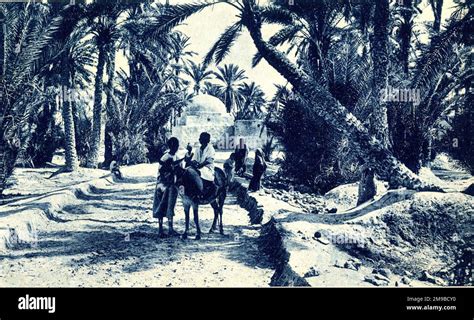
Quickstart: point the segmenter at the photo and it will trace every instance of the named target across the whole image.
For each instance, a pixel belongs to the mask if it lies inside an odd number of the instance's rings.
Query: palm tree
[[[400,159],[413,171],[419,170],[422,164],[428,165],[431,158],[430,152],[431,148],[431,133],[438,118],[450,104],[446,100],[449,95],[459,95],[456,90],[469,73],[464,72],[462,67],[468,57],[467,51],[472,42],[468,36],[472,23],[472,9],[468,1],[459,1],[456,9],[443,30],[438,33],[431,32],[430,44],[418,46],[418,57],[414,62],[409,77],[404,75],[391,86],[417,88],[420,93],[420,103],[417,107],[403,103],[396,103],[393,108],[389,108],[391,119],[391,133],[393,141],[400,141],[393,145],[393,153]]]
[[[60,109],[63,120],[65,139],[65,166],[57,172],[67,172],[74,171],[78,164],[76,148],[75,126],[72,113],[75,108],[76,99],[72,99],[70,93],[74,93],[75,97],[79,97],[79,90],[84,90],[89,80],[91,73],[88,68],[92,66],[93,58],[89,41],[81,41],[85,35],[84,28],[78,23],[85,17],[85,7],[82,3],[71,6],[65,6],[58,3],[48,4],[50,15],[61,17],[61,27],[55,34],[55,41],[51,43],[45,55],[48,67],[43,70],[41,74],[47,87],[60,87],[59,94],[58,106],[54,108],[55,99],[44,104],[43,109],[49,117],[41,120],[40,129],[46,123],[51,123],[49,126],[53,132],[48,134],[54,136],[48,139],[49,145],[41,147],[41,153],[46,156],[39,159],[41,164],[51,158],[53,153],[56,148],[54,134],[54,116],[51,110]],[[32,149],[36,146],[32,145]]]
[[[238,91],[240,98],[235,116],[236,119],[251,119],[258,118],[262,114],[262,110],[266,103],[264,92],[263,93],[262,89],[254,82],[249,83],[244,83],[238,86]]]
[[[196,52],[188,50],[188,48],[190,45],[190,38],[180,32],[176,31],[168,35],[171,41],[169,46],[167,46],[170,52],[172,60],[175,63],[171,66],[176,70],[176,76],[179,76],[181,71],[187,67],[191,62],[190,58],[196,55]]]
[[[371,118],[369,122],[369,129],[372,135],[377,138],[381,145],[385,148],[389,148],[388,122],[386,104],[381,101],[379,93],[388,86],[388,65],[389,57],[388,53],[389,35],[389,19],[390,15],[389,6],[389,0],[381,0],[376,2],[375,7],[375,12],[373,20],[373,26],[374,32],[372,40],[372,59],[373,63],[372,92],[372,98],[371,102],[372,106],[371,114]],[[362,166],[361,179],[359,184],[358,201],[358,205],[371,199],[375,196],[376,192],[374,180],[374,170],[368,165]],[[384,178],[389,179],[389,177]]]
[[[114,55],[116,49],[115,44],[119,37],[119,30],[117,24],[118,17],[121,12],[121,8],[116,6],[103,5],[91,6],[91,11],[100,10],[100,15],[90,20],[93,39],[98,51],[97,68],[95,79],[93,118],[93,122],[90,153],[87,158],[86,166],[90,168],[97,167],[99,155],[102,125],[102,116],[103,108],[102,97],[104,90],[103,76],[106,63],[109,55]],[[109,68],[109,75],[113,78],[114,68]],[[112,61],[111,57],[108,61]]]
[[[76,144],[76,133],[73,113],[75,109],[76,101],[67,93],[78,90],[86,90],[88,84],[92,75],[90,69],[93,65],[94,60],[93,53],[93,47],[90,40],[84,40],[88,30],[85,22],[83,19],[86,13],[85,6],[78,5],[70,7],[64,18],[64,23],[56,39],[57,50],[61,52],[54,64],[51,71],[59,75],[59,85],[63,94],[60,99],[62,119],[63,119],[65,139],[65,166],[62,171],[68,172],[75,171],[78,166],[78,160]]]
[[[43,166],[48,162],[52,161],[53,153],[57,148],[60,141],[58,133],[58,124],[55,116],[58,109],[63,113],[64,99],[69,95],[65,95],[58,94],[57,89],[60,88],[60,92],[67,93],[72,89],[69,85],[63,85],[62,79],[67,78],[75,78],[73,82],[78,85],[88,77],[82,78],[85,73],[90,73],[83,67],[84,61],[83,53],[87,51],[86,46],[82,47],[77,45],[73,48],[75,42],[68,39],[74,31],[77,23],[83,15],[83,5],[69,6],[66,8],[60,4],[50,4],[48,7],[49,15],[53,16],[57,16],[61,15],[62,20],[61,27],[55,34],[55,41],[51,43],[44,55],[46,61],[48,61],[49,67],[42,70],[40,75],[42,79],[42,86],[48,91],[52,93],[51,97],[42,106],[41,111],[38,115],[36,128],[32,134],[29,145],[25,151],[20,154],[18,161],[27,161],[36,166]],[[64,144],[66,159],[66,167],[61,169],[61,171],[71,171],[75,169],[77,161],[75,154],[71,154],[70,149]],[[68,137],[68,132],[66,129],[65,134],[65,140],[70,145]],[[67,99],[70,104],[75,103],[74,99]],[[67,118],[64,118],[62,124],[67,123]],[[63,98],[57,101],[57,97]],[[62,62],[67,60],[67,64]],[[72,146],[75,147],[74,142]]]
[[[112,136],[115,124],[113,123],[114,101],[114,92],[115,94],[114,84],[116,73],[116,64],[115,66],[116,52],[120,47],[129,49],[132,47],[131,43],[137,41],[136,19],[143,13],[143,10],[150,7],[145,3],[143,7],[138,3],[133,2],[128,4],[117,4],[110,8],[106,5],[107,13],[115,24],[111,26],[112,34],[108,46],[106,58],[106,68],[107,80],[105,93],[106,95],[106,101],[105,108],[106,112],[104,142],[104,161],[102,165],[104,168],[108,168],[113,159],[113,145]],[[118,17],[124,12],[123,24],[118,21]]]
[[[398,18],[395,20],[396,24],[397,40],[399,43],[399,58],[401,62],[403,71],[407,75],[409,74],[410,56],[411,51],[412,47],[412,39],[414,31],[414,18],[416,14],[422,12],[417,6],[420,4],[421,0],[404,0],[401,4],[397,4]]]
[[[92,75],[89,69],[93,63],[93,49],[91,43],[86,41],[80,41],[80,38],[84,36],[78,27],[77,32],[71,35],[65,45],[65,50],[62,56],[59,66],[61,69],[60,73],[61,85],[63,92],[71,89],[76,90],[79,88],[86,89],[86,84]],[[62,116],[64,124],[65,140],[65,172],[76,171],[78,164],[78,160],[76,148],[76,133],[73,112],[76,101],[67,95],[63,95],[61,100],[62,108]]]
[[[246,79],[245,72],[244,70],[233,64],[227,64],[222,67],[218,67],[218,72],[214,73],[216,77],[220,82],[218,85],[222,93],[224,103],[229,114],[236,106],[242,98],[239,92],[238,88],[242,81]]]
[[[128,153],[125,149],[134,146],[127,146],[126,141],[136,140],[137,145],[142,145],[138,140],[142,139],[146,142],[148,160],[155,161],[166,134],[165,125],[178,114],[184,105],[183,101],[186,97],[185,82],[180,75],[185,66],[190,63],[188,58],[195,54],[188,49],[189,45],[189,38],[177,31],[166,31],[158,30],[155,25],[163,13],[163,6],[158,5],[148,8],[143,7],[127,9],[127,17],[118,27],[120,34],[118,48],[123,49],[129,64],[129,74],[125,74],[122,69],[117,71],[114,89],[111,87],[109,75],[107,96],[106,153],[115,156],[120,157]],[[113,59],[108,59],[107,66],[108,73],[113,67]],[[136,128],[127,128],[132,125]],[[111,125],[109,131],[107,125]],[[141,154],[142,150],[136,154]]]
[[[20,151],[26,149],[33,129],[34,118],[38,110],[45,102],[44,92],[41,83],[41,74],[49,65],[47,59],[47,52],[62,22],[61,16],[51,15],[46,5],[35,3],[23,4],[4,4],[0,5],[2,28],[0,43],[0,50],[2,54],[0,85],[0,112],[2,116],[0,120],[0,195],[5,188],[7,180],[13,172],[14,166]]]
[[[410,142],[410,146],[418,151],[416,159],[426,162],[432,159],[430,155],[432,139],[431,132],[438,118],[447,110],[452,107],[452,102],[448,101],[450,96],[461,96],[466,102],[470,100],[469,85],[472,81],[472,74],[466,68],[470,63],[471,56],[470,49],[473,43],[472,38],[467,36],[472,25],[472,14],[474,9],[467,2],[459,2],[456,9],[453,13],[449,22],[442,31],[433,33],[429,46],[423,48],[413,71],[410,87],[415,88],[420,88],[422,93],[421,102],[417,108],[411,111],[409,120],[417,130],[416,135]],[[467,91],[460,95],[459,91],[463,88]],[[413,145],[413,140],[419,142]]]
[[[105,6],[100,12],[104,12],[111,20],[113,24],[110,28],[112,32],[108,46],[105,65],[107,80],[105,89],[106,99],[105,108],[106,112],[104,142],[105,147],[103,167],[107,169],[114,157],[113,140],[113,136],[117,137],[119,126],[117,122],[117,117],[114,113],[118,110],[116,104],[116,89],[114,85],[116,78],[116,67],[115,62],[117,50],[123,49],[128,59],[132,78],[135,79],[138,71],[140,56],[148,54],[146,44],[155,40],[154,38],[150,38],[146,42],[140,37],[144,30],[141,18],[146,10],[150,10],[149,3],[133,3],[120,4],[112,5],[112,7]],[[135,91],[133,84],[130,88],[130,94],[139,94],[139,91]],[[121,22],[118,21],[118,17],[123,14]]]
[[[202,92],[202,84],[206,85],[207,81],[205,81],[211,79],[214,73],[210,70],[208,70],[206,66],[202,64],[197,64],[191,61],[190,62],[190,66],[185,66],[184,70],[183,70],[185,74],[187,74],[192,80],[194,84],[193,89],[193,93],[196,95]]]
[[[389,0],[376,1],[375,8],[375,13],[373,19],[373,27],[374,31],[371,43],[372,49],[373,74],[372,79],[373,100],[372,117],[370,123],[371,130],[374,135],[381,143],[384,147],[389,148],[387,112],[386,107],[380,100],[380,92],[388,86],[389,42],[389,27],[390,19]]]
[[[281,25],[282,29],[271,37],[268,42],[275,47],[288,43],[289,44],[288,53],[293,52],[300,56],[298,63],[308,73],[322,84],[326,86],[330,75],[329,69],[330,63],[328,56],[331,46],[341,31],[338,22],[344,18],[348,21],[350,17],[349,14],[352,6],[357,7],[358,5],[343,1],[299,1],[293,5],[285,0],[273,0],[271,6],[265,7],[261,14],[263,21],[270,23],[275,23]],[[258,51],[253,60],[254,66],[260,62],[263,57]]]
[[[276,91],[274,95],[268,104],[268,109],[264,121],[265,125],[272,131],[272,127],[278,126],[278,119],[276,119],[279,115],[281,111],[286,105],[290,98],[292,94],[290,90],[288,89],[286,85],[275,84]]]
[[[103,167],[108,168],[113,159],[113,150],[111,134],[113,124],[111,120],[111,114],[113,111],[113,101],[114,89],[115,69],[115,65],[116,51],[114,46],[112,45],[107,61],[106,66],[106,73],[108,78],[106,88],[106,120],[104,142],[105,151],[104,152],[104,160]]]
[[[223,97],[221,93],[222,93],[219,86],[215,84],[210,82],[205,82],[204,85],[203,91],[207,94],[211,95],[218,98],[223,102]]]
[[[320,102],[313,106],[314,111],[321,115],[326,122],[336,130],[347,135],[353,143],[355,153],[368,159],[374,166],[376,172],[382,176],[390,176],[401,185],[410,188],[420,190],[436,190],[440,189],[423,182],[411,171],[398,161],[386,147],[370,135],[366,127],[322,86],[310,76],[289,60],[287,56],[278,50],[271,44],[263,39],[261,27],[265,20],[262,14],[265,10],[257,5],[256,0],[243,0],[239,1],[219,1],[218,3],[230,5],[238,12],[239,21],[249,32],[257,49],[264,59],[284,77],[285,77],[300,94],[303,99],[309,104],[313,101]],[[183,5],[169,6],[166,21],[162,21],[162,29],[171,29],[189,16],[217,3],[204,3],[206,4]],[[228,36],[232,37],[231,44],[239,33],[229,29],[218,39],[219,45],[224,42],[229,43]],[[219,53],[218,58],[223,55]],[[212,48],[221,46],[216,45]],[[291,15],[287,16],[291,19]]]

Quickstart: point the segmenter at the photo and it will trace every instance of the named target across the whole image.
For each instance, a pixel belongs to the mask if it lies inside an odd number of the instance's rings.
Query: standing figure
[[[255,152],[255,161],[253,167],[253,175],[249,185],[249,191],[252,191],[251,192],[260,190],[261,184],[261,178],[264,173],[265,173],[267,166],[264,157],[262,149],[258,148]]]
[[[227,186],[229,186],[232,181],[233,181],[234,175],[235,154],[236,153],[231,153],[229,157],[224,163],[224,171],[226,175]]]
[[[235,152],[235,173],[238,175],[242,176],[245,174],[246,170],[246,159],[248,155],[248,150],[243,138],[242,139],[241,137],[240,142],[236,147],[234,154]]]
[[[169,150],[163,155],[159,161],[160,165],[154,197],[153,212],[153,217],[159,219],[159,235],[164,237],[163,228],[163,220],[165,216],[168,220],[169,229],[167,234],[170,236],[175,236],[179,234],[174,231],[173,224],[174,210],[176,203],[178,194],[178,190],[175,184],[175,179],[176,179],[173,167],[177,161],[177,152],[179,148],[179,142],[177,138],[171,137],[167,143]]]

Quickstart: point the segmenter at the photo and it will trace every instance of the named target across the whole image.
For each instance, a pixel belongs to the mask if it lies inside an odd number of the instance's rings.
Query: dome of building
[[[190,115],[195,114],[201,114],[205,113],[214,114],[227,114],[226,108],[224,103],[219,99],[211,95],[204,94],[193,97],[186,107],[184,111],[185,113]]]
[[[216,144],[226,137],[233,134],[233,128],[234,120],[232,115],[226,112],[225,106],[223,102],[214,96],[204,94],[193,97],[176,120],[176,124],[171,129],[171,134],[179,139],[181,145],[184,146],[188,143],[192,145],[198,142],[199,136],[201,132],[208,132],[211,136],[211,143]]]

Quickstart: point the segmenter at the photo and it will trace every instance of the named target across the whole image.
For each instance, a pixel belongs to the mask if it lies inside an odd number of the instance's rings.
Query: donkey
[[[214,212],[214,219],[209,233],[215,232],[218,224],[220,235],[224,234],[222,219],[224,202],[227,195],[227,189],[226,176],[223,170],[219,168],[215,168],[214,173],[215,178],[214,182],[217,188],[216,192],[207,199],[201,199],[200,196],[202,192],[203,183],[197,170],[192,167],[188,167],[184,169],[181,167],[176,167],[176,173],[178,190],[182,200],[185,213],[185,230],[181,237],[187,240],[189,228],[189,220],[190,208],[193,208],[194,221],[196,226],[196,240],[201,239],[201,231],[199,223],[199,217],[198,213],[199,205],[211,204]]]

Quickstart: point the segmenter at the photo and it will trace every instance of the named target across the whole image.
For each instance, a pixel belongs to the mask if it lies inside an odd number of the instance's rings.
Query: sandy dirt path
[[[51,286],[55,287],[124,286],[152,287],[161,286],[268,286],[273,272],[268,263],[259,253],[256,241],[259,234],[259,228],[250,226],[246,211],[238,206],[232,194],[228,196],[224,210],[224,223],[225,235],[204,233],[201,241],[193,240],[194,227],[191,222],[191,237],[188,241],[177,238],[162,239],[157,236],[158,224],[151,216],[152,199],[155,177],[150,174],[134,177],[130,177],[123,183],[108,182],[99,188],[92,188],[90,192],[77,194],[79,200],[63,207],[57,215],[63,222],[50,221],[38,231],[38,241],[34,246],[28,245],[0,255],[0,286]],[[214,215],[210,205],[200,207],[200,219],[203,232],[209,230]],[[176,209],[175,227],[179,233],[184,230],[184,214],[180,199]],[[146,171],[156,172],[154,166]]]

